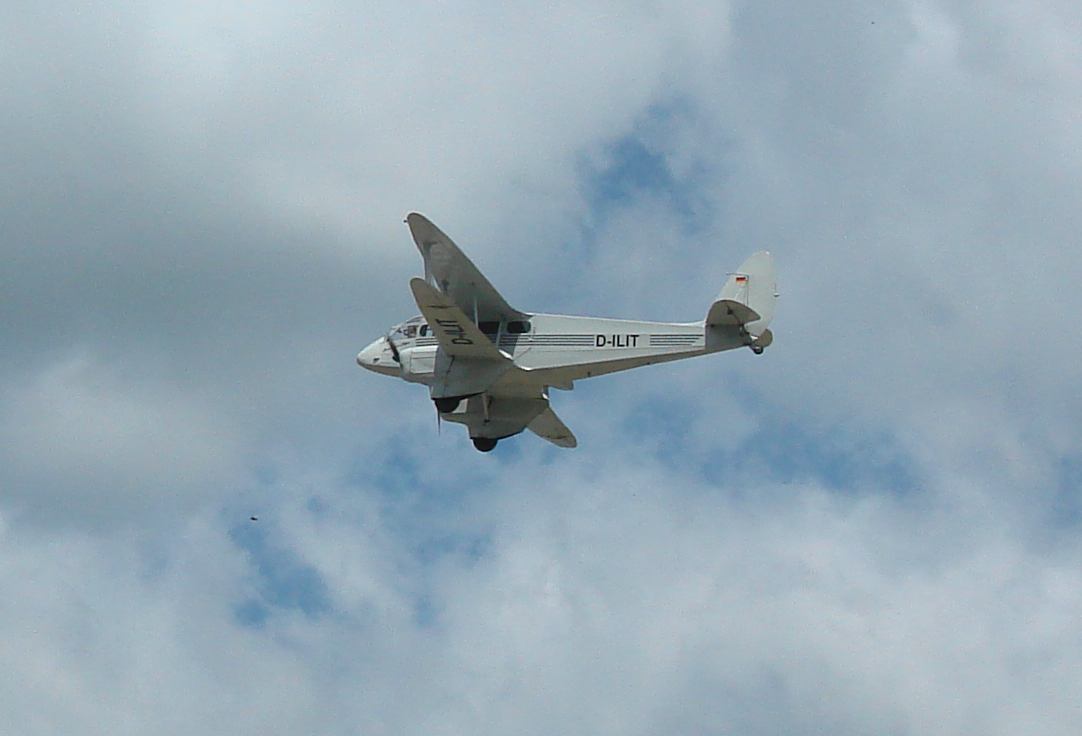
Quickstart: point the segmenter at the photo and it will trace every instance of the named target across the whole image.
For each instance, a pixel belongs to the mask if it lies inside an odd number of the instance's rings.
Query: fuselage
[[[535,314],[527,321],[508,324],[479,325],[486,334],[521,369],[500,379],[506,389],[515,382],[569,389],[574,381],[642,366],[686,358],[744,346],[747,342],[732,333],[707,328],[703,323],[665,323],[544,314]],[[408,381],[430,385],[433,381],[438,344],[423,317],[417,316],[393,329],[389,335],[372,342],[357,357],[358,364],[375,372],[396,376]]]

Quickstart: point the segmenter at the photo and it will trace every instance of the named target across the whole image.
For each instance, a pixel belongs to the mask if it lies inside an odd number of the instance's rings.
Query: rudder
[[[737,271],[732,274],[708,312],[706,326],[738,325],[755,340],[763,335],[774,315],[776,296],[776,271],[773,257],[766,251],[760,251],[747,258]]]

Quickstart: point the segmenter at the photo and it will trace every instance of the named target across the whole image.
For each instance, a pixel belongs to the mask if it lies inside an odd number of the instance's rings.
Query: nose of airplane
[[[386,349],[386,337],[374,341],[364,348],[357,356],[356,360],[359,366],[375,372],[384,373],[396,373],[399,366],[394,362],[389,350]]]
[[[372,369],[379,364],[382,350],[381,345],[383,338],[374,341],[361,350],[356,359],[359,366],[370,369]]]

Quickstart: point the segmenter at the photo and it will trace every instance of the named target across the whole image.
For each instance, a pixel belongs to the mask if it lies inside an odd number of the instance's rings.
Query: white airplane
[[[475,448],[486,453],[499,441],[528,429],[559,447],[576,448],[577,440],[549,406],[548,388],[571,390],[577,380],[648,365],[745,347],[760,355],[773,339],[768,326],[775,310],[776,278],[773,258],[765,251],[753,254],[732,274],[702,321],[687,323],[662,323],[528,313],[513,309],[454,243],[423,215],[412,213],[405,219],[425,263],[425,279],[413,278],[409,285],[421,313],[365,347],[357,356],[357,363],[368,370],[428,386],[440,419],[466,425]]]

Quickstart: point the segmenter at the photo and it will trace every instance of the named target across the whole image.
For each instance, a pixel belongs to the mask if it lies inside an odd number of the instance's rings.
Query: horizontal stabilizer
[[[560,447],[567,448],[575,448],[577,444],[577,439],[549,406],[528,424],[527,428],[539,436]]]
[[[510,361],[509,357],[498,349],[496,345],[446,296],[437,290],[423,279],[413,278],[410,282],[410,287],[417,304],[444,352],[453,357],[484,359],[499,361]]]
[[[706,322],[710,326],[719,326],[723,325],[742,326],[760,319],[760,315],[748,306],[737,301],[729,299],[720,299],[713,304],[708,314]]]

